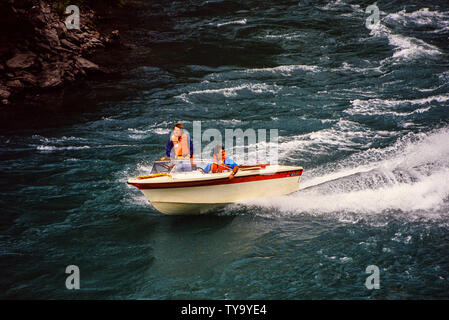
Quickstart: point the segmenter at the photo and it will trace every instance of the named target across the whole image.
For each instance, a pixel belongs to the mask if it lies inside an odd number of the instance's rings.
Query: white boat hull
[[[168,215],[195,214],[202,213],[233,203],[288,194],[298,190],[302,167],[294,167],[272,166],[269,170],[265,169],[248,172],[239,172],[233,180],[228,180],[229,172],[196,176],[182,175],[175,177],[161,177],[145,180],[131,179],[127,182],[138,187],[153,206],[160,212]],[[206,183],[209,185],[200,185]]]

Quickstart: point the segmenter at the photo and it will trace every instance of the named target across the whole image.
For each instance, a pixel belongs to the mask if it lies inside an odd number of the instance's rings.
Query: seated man
[[[204,169],[204,172],[207,173],[211,172],[214,173],[220,172],[227,171],[232,169],[232,173],[229,175],[229,179],[233,179],[235,175],[239,169],[239,166],[230,158],[226,154],[223,146],[217,145],[214,149],[213,154],[213,158],[212,162],[207,165]]]

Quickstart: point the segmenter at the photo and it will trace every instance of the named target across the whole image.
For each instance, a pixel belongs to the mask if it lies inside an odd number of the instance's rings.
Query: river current
[[[154,1],[142,3],[135,23],[128,32],[138,47],[116,58],[128,67],[120,75],[88,80],[83,88],[66,94],[63,101],[71,111],[36,116],[33,126],[0,133],[0,297],[12,299],[349,299],[435,299],[449,298],[449,7],[447,1],[377,1],[379,24],[370,30],[365,24],[370,15],[365,10],[372,2],[345,0],[319,1]],[[237,204],[200,216],[170,217],[158,213],[137,189],[126,184],[128,178],[149,172],[152,161],[162,156],[174,122],[182,122],[190,131],[194,121],[201,121],[202,129],[277,129],[279,134],[279,163],[305,167],[298,193]],[[65,284],[69,264],[80,268],[80,290],[68,290]],[[379,269],[379,289],[368,288],[365,284],[370,264]]]

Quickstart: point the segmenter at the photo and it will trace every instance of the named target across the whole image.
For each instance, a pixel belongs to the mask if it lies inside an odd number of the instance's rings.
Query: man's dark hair
[[[219,150],[224,150],[224,147],[221,145],[216,145],[213,150],[213,154],[216,155],[221,151]]]
[[[175,127],[182,129],[184,129],[183,125],[180,123],[175,123],[174,128],[177,128]]]

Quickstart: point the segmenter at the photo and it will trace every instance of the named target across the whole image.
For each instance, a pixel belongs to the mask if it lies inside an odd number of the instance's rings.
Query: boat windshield
[[[169,173],[192,172],[197,171],[202,172],[209,162],[208,161],[200,160],[191,161],[189,160],[171,160],[167,161],[155,161],[151,170],[151,174],[164,173]]]

